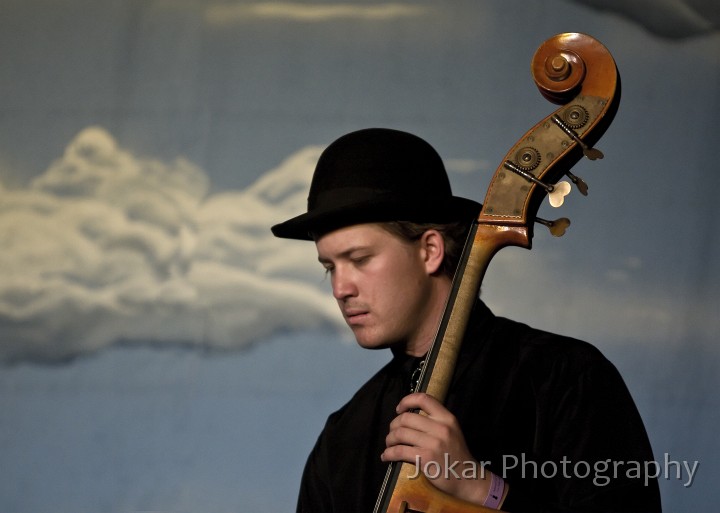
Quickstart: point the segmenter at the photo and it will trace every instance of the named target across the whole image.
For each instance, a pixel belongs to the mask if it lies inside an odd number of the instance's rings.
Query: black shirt
[[[445,404],[459,421],[470,452],[496,474],[504,478],[511,488],[502,509],[509,512],[561,511],[656,512],[661,510],[657,480],[645,477],[644,462],[654,458],[641,418],[625,385],[615,367],[594,347],[581,341],[544,332],[493,315],[480,300],[472,315]],[[362,387],[347,404],[328,418],[327,423],[308,459],[302,479],[297,511],[304,513],[372,513],[388,465],[380,460],[390,421],[394,418],[396,405],[410,390],[411,375],[420,360],[406,355],[397,355]]]

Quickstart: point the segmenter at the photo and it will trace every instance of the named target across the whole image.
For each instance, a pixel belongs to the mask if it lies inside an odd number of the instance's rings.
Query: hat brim
[[[344,227],[363,223],[397,221],[409,221],[421,223],[447,223],[459,221],[470,222],[478,217],[482,204],[465,198],[453,196],[440,200],[436,198],[425,200],[416,197],[405,198],[390,194],[377,194],[369,199],[340,201],[331,207],[317,208],[273,226],[271,230],[276,237],[301,240],[313,240],[315,235],[323,234]]]

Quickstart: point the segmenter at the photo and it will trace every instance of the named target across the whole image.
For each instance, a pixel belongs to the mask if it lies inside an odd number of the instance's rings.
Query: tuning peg
[[[570,137],[581,146],[584,155],[591,160],[602,159],[604,156],[601,151],[590,147],[580,139],[577,133],[569,126],[555,113],[551,118],[553,122],[557,125]]]
[[[560,207],[564,202],[564,197],[568,195],[572,188],[568,182],[562,181],[554,185],[544,183],[529,172],[521,168],[507,159],[504,163],[505,168],[523,177],[523,178],[544,188],[548,194],[549,203],[554,207]]]
[[[587,196],[588,192],[588,187],[586,182],[581,178],[568,171],[567,170],[566,175],[576,186],[582,195]]]
[[[561,206],[564,202],[564,198],[569,194],[572,188],[570,184],[565,181],[561,181],[554,185],[548,191],[548,199],[551,205],[556,208]]]
[[[566,231],[567,227],[569,227],[571,223],[569,219],[564,217],[553,221],[546,220],[541,218],[536,218],[535,221],[547,227],[552,235],[556,237],[560,237],[564,235]]]

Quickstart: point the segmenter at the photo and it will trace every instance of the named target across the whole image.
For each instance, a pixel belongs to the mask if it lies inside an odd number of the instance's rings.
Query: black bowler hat
[[[475,219],[482,205],[474,201],[452,195],[450,184],[441,158],[430,144],[415,135],[391,129],[371,128],[346,134],[335,141],[324,150],[317,163],[309,191],[307,212],[271,227],[273,234],[278,237],[312,241],[312,233],[324,233],[350,225],[370,222],[403,221],[441,223]]]

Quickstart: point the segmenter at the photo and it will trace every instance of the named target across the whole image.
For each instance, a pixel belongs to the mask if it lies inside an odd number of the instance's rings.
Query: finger
[[[425,432],[405,427],[400,427],[390,431],[386,437],[386,446],[402,445],[420,447],[433,447],[437,444],[431,435]]]
[[[439,420],[451,418],[452,414],[438,401],[430,395],[423,393],[414,393],[404,397],[399,403],[395,410],[399,413],[419,409],[429,416]]]
[[[393,461],[401,461],[411,463],[415,463],[418,461],[430,460],[431,458],[428,453],[424,450],[416,447],[404,445],[394,445],[385,449],[381,455],[381,460],[386,462]]]
[[[421,409],[424,407],[430,409],[435,409],[435,404],[440,405],[440,403],[431,396],[425,393],[412,393],[403,397],[395,409],[398,413],[415,409]]]
[[[400,414],[391,421],[389,428],[390,430],[404,427],[426,432],[431,431],[434,424],[438,422],[436,419],[431,418],[428,416],[415,413],[406,412]]]

